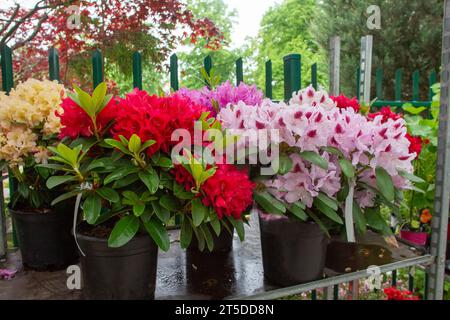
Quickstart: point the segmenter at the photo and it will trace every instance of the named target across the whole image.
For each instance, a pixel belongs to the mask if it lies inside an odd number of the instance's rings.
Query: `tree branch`
[[[15,9],[12,14],[10,19],[5,21],[7,22],[5,24],[0,30],[0,35],[5,31],[7,30],[18,14],[20,7],[20,6],[17,2],[16,5]]]
[[[17,43],[13,45],[11,49],[14,50],[23,46],[28,42],[32,40],[37,34],[40,30],[43,23],[47,20],[48,16],[46,12],[39,20],[34,30],[25,40],[18,42]]]

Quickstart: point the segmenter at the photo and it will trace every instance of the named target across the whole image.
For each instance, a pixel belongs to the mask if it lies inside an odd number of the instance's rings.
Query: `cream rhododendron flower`
[[[7,95],[3,92],[0,92],[0,160],[5,160],[11,167],[15,167],[24,163],[24,159],[29,156],[34,156],[37,163],[45,162],[49,155],[44,146],[40,146],[44,136],[47,136],[59,133],[60,127],[60,122],[58,117],[56,116],[55,111],[60,110],[61,99],[65,96],[65,90],[63,86],[55,81],[31,79],[21,83]]]

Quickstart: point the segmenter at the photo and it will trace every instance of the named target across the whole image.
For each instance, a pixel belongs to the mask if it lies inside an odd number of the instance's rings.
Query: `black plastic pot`
[[[86,236],[77,232],[77,239],[81,248],[86,256],[80,255],[83,285],[83,293],[85,298],[98,300],[109,299],[123,300],[132,299],[153,299],[156,285],[156,278],[158,247],[148,235],[138,235],[125,245],[118,248],[112,248],[108,247],[107,239]]]
[[[51,211],[44,213],[28,212],[9,209],[13,219],[23,263],[25,267],[41,271],[63,269],[72,264],[76,264],[78,260],[78,255],[75,243],[71,232],[73,215],[70,208],[66,211],[64,207],[58,210]]]
[[[328,240],[323,231],[314,223],[304,223],[300,221],[280,216],[267,215],[260,212],[259,217],[264,274],[266,279],[272,284],[285,287],[315,280],[322,278],[325,264],[326,252]]]

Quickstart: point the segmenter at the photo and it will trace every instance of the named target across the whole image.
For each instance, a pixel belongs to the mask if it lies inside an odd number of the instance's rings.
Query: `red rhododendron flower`
[[[418,158],[421,152],[422,148],[422,141],[421,137],[417,136],[412,136],[408,133],[407,132],[405,136],[409,141],[410,142],[409,149],[409,153],[416,153],[416,159]]]
[[[66,98],[62,100],[61,106],[63,109],[63,113],[59,113],[56,111],[55,113],[60,119],[62,127],[60,131],[59,138],[69,137],[74,139],[80,136],[89,137],[94,134],[94,126],[89,116],[79,105],[70,98]],[[107,127],[108,123],[114,119],[116,112],[116,101],[113,97],[110,101],[97,116],[96,120],[97,124],[97,130],[100,132]]]
[[[360,108],[359,102],[358,101],[356,97],[351,98],[351,99],[346,96],[342,94],[338,96],[330,96],[331,99],[335,102],[336,102],[336,106],[339,108],[344,108],[344,109],[348,108],[352,108],[356,111],[354,112],[359,112]]]
[[[387,122],[388,119],[396,120],[402,118],[402,115],[394,112],[388,106],[386,107],[382,107],[380,111],[375,113],[370,113],[366,116],[370,119],[373,119],[378,116],[380,115],[383,117],[381,122],[383,123]]]
[[[241,219],[241,214],[252,204],[253,198],[253,189],[255,185],[249,178],[246,172],[238,170],[235,166],[227,164],[219,164],[214,175],[205,181],[201,188],[203,196],[202,202],[206,206],[213,206],[220,220],[224,216],[233,217],[236,219]]]
[[[393,287],[386,288],[385,287],[384,292],[387,296],[387,300],[419,300],[419,296],[414,296],[412,292],[407,290],[402,291],[393,286]]]
[[[185,169],[182,165],[175,165],[173,169],[170,170],[171,174],[175,176],[175,181],[179,184],[183,186],[186,191],[190,191],[195,185],[195,181],[190,172]]]
[[[119,99],[119,104],[115,123],[111,131],[117,140],[120,134],[129,139],[132,134],[137,134],[143,142],[150,139],[155,140],[155,144],[147,149],[147,154],[151,155],[157,151],[160,150],[166,153],[170,153],[170,147],[178,143],[178,141],[171,141],[171,136],[175,129],[184,129],[188,130],[193,138],[194,122],[198,120],[203,112],[206,111],[206,107],[200,106],[193,103],[187,99],[176,95],[168,97],[149,96],[147,92],[136,89],[131,93],[127,94],[124,99]]]

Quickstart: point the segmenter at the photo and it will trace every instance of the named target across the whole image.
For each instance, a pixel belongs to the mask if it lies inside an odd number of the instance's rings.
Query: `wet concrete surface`
[[[171,249],[166,253],[160,251],[158,258],[157,288],[155,294],[155,299],[220,299],[235,296],[248,295],[270,290],[276,288],[264,281],[261,253],[258,219],[252,215],[250,225],[246,227],[246,239],[242,244],[235,233],[233,244],[233,249],[230,253],[209,255],[188,255],[178,246],[178,231],[174,230],[169,231],[172,242]],[[65,270],[50,272],[39,272],[21,269],[20,252],[11,252],[6,263],[0,263],[0,268],[15,268],[19,271],[13,280],[0,280],[0,299],[83,299],[82,290],[69,290],[66,285],[68,275]],[[388,262],[401,260],[417,255],[406,246],[400,243],[400,248],[392,251]],[[363,242],[378,246],[387,247],[382,238],[374,233],[368,232]],[[338,254],[339,267],[345,269],[345,265],[351,263],[348,256]],[[328,270],[327,275],[336,274],[336,271]],[[210,259],[206,263],[205,259]]]

